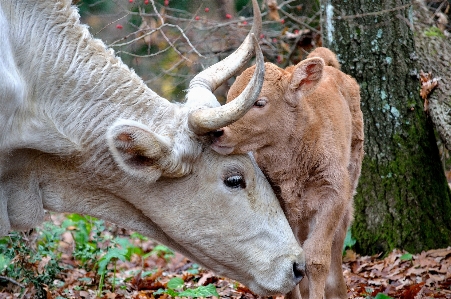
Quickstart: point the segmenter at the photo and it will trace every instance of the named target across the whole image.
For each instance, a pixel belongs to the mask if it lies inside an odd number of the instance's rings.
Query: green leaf
[[[352,237],[350,229],[348,229],[344,242],[343,251],[347,248],[351,248],[356,242],[356,240]]]
[[[98,263],[99,268],[98,271],[99,274],[105,274],[107,266],[110,261],[115,258],[119,259],[123,261],[126,261],[126,249],[113,248],[109,250],[108,251],[105,255],[101,257]]]
[[[159,289],[153,292],[153,295],[165,294],[166,292],[166,290],[165,289],[159,288]]]
[[[155,273],[156,273],[157,270],[153,270],[149,271],[142,271],[141,276],[143,278],[151,275]]]
[[[124,238],[116,238],[115,241],[118,244],[125,250],[126,250],[126,253],[125,254],[127,258],[127,260],[130,260],[132,254],[134,254],[134,253],[141,256],[143,253],[142,249],[140,247],[136,246],[129,241],[131,240]]]
[[[66,215],[66,218],[73,221],[74,222],[85,221],[86,219],[85,217],[79,214],[74,214],[76,213],[72,214]]]
[[[184,284],[184,280],[183,279],[178,277],[174,277],[167,283],[167,287],[170,289],[174,290],[179,289],[183,289]]]
[[[163,245],[159,244],[160,245],[155,246],[149,253],[142,257],[145,258],[147,258],[146,257],[154,254],[158,256],[158,257],[162,257],[167,261],[175,255],[173,251],[169,248]]]
[[[172,297],[174,298],[176,297],[180,297],[178,292],[175,291],[171,289],[167,289],[169,290],[166,290],[166,293]]]
[[[404,254],[400,257],[401,262],[402,261],[409,261],[413,259],[413,255],[409,253],[406,253]]]
[[[160,289],[162,288],[158,289],[157,291],[153,292],[153,295],[166,294],[167,294],[175,298],[175,297],[179,297],[179,293],[171,289]]]
[[[179,293],[179,297],[191,297],[195,298],[200,297],[207,297],[214,296],[219,298],[219,294],[217,292],[215,285],[211,284],[210,284],[206,286],[200,286],[195,289],[188,289]]]
[[[393,298],[387,295],[382,293],[378,293],[374,298],[375,299],[393,299]]]
[[[11,261],[11,259],[10,259],[4,255],[2,254],[0,254],[0,273],[1,273],[7,268]]]
[[[195,275],[199,274],[199,266],[198,264],[194,264],[190,267],[192,268],[190,268],[185,271],[191,274]]]
[[[435,26],[433,26],[424,31],[424,35],[428,37],[438,37],[445,38],[445,36],[443,32],[437,27]]]
[[[141,241],[147,241],[148,239],[147,237],[135,232],[133,232],[130,236],[131,238],[138,239]]]

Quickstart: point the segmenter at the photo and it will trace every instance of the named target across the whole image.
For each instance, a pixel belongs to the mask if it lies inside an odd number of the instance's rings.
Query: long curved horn
[[[254,22],[250,32],[239,48],[223,60],[211,66],[194,77],[190,82],[187,98],[189,100],[196,97],[194,93],[200,90],[212,92],[229,78],[242,68],[249,61],[252,56],[254,48],[257,56],[257,68],[252,79],[240,96],[233,101],[221,107],[204,109],[193,111],[189,117],[189,123],[190,127],[195,133],[200,135],[218,129],[235,121],[244,115],[252,106],[261,89],[263,83],[264,69],[264,65],[263,56],[256,37],[259,37],[261,33],[261,14],[256,0],[252,0],[253,4],[254,18]]]
[[[264,75],[265,71],[263,54],[262,53],[257,40],[253,34],[252,35],[256,50],[256,69],[249,83],[240,95],[232,101],[220,107],[195,110],[189,115],[189,125],[192,131],[197,134],[200,135],[213,131],[228,125],[234,122],[240,118],[252,107],[260,92],[263,84]]]

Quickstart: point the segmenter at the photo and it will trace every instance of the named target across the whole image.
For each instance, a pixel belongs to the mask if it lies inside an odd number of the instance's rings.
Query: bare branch
[[[9,277],[4,276],[0,276],[0,280],[5,280],[10,282],[16,285],[17,285],[22,288],[25,288],[26,286]]]

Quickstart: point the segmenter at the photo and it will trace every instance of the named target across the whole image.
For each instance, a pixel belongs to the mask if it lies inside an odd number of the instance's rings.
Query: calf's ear
[[[120,120],[113,125],[107,132],[107,139],[110,150],[116,162],[120,168],[134,176],[142,178],[150,182],[154,182],[164,173],[165,162],[170,154],[171,147],[169,138],[158,134],[151,131],[149,127],[137,122],[129,120]]]
[[[296,101],[309,94],[315,90],[322,77],[323,73],[324,65],[324,59],[317,57],[303,60],[294,67],[290,80],[289,87],[291,91],[295,93]]]

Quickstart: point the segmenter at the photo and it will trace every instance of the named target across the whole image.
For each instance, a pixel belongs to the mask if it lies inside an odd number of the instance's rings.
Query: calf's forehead
[[[276,93],[282,89],[290,75],[290,74],[275,65],[271,63],[265,63],[265,70],[264,83],[260,94],[271,93]],[[235,81],[232,85],[228,93],[227,98],[227,102],[229,102],[236,98],[240,93],[244,90],[251,79],[255,70],[255,65],[246,69],[241,75],[237,77]]]

